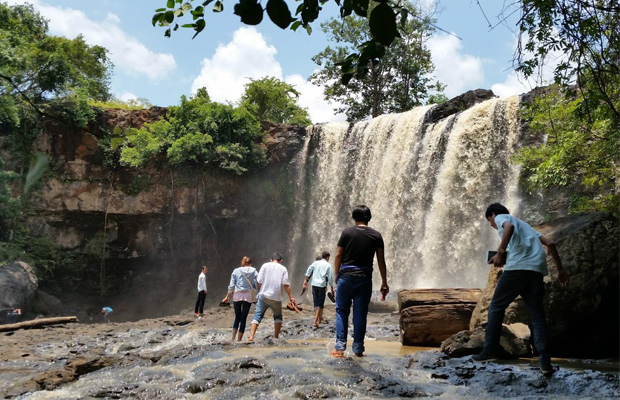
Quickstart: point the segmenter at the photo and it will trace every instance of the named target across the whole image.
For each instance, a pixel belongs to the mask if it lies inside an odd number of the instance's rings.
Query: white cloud
[[[132,100],[136,100],[138,97],[134,94],[130,92],[124,92],[118,96],[118,99],[123,101],[126,102]]]
[[[493,84],[490,89],[500,97],[508,97],[521,94],[529,91],[538,86],[544,86],[553,83],[553,76],[555,68],[559,65],[559,63],[566,59],[566,55],[560,51],[551,51],[546,57],[545,62],[535,75],[527,79],[514,70],[508,74],[504,82]],[[530,59],[531,55],[525,54],[523,59]],[[525,36],[524,42],[528,39]],[[515,41],[514,46],[518,43]]]
[[[434,74],[437,80],[447,85],[445,92],[448,97],[453,97],[462,93],[467,90],[476,88],[484,82],[483,75],[483,64],[480,58],[467,54],[461,53],[462,44],[458,38],[447,34],[440,33],[434,35],[428,40],[427,45],[431,52],[432,60],[435,65],[435,70]]]
[[[343,121],[345,116],[334,114],[334,107],[323,100],[323,88],[315,86],[308,82],[300,75],[293,75],[283,78],[282,68],[276,57],[277,51],[274,46],[268,44],[262,34],[252,27],[242,27],[234,32],[232,41],[226,44],[219,45],[212,57],[203,59],[200,73],[193,81],[191,89],[194,94],[200,87],[206,87],[210,96],[214,101],[223,102],[237,102],[243,93],[245,85],[252,79],[258,79],[268,76],[275,77],[295,86],[300,93],[299,105],[307,108],[313,122]]]
[[[268,45],[261,33],[252,27],[243,27],[233,33],[233,40],[227,44],[218,46],[212,58],[203,58],[201,71],[192,84],[192,94],[202,87],[206,87],[211,98],[216,101],[223,102],[227,101],[234,102],[240,98],[244,90],[244,85],[252,79],[258,79],[268,76],[274,76],[281,79],[282,75],[282,68],[275,58],[277,51],[274,46]]]
[[[294,86],[300,93],[298,104],[308,110],[311,119],[314,123],[329,122],[346,121],[346,115],[342,114],[335,114],[334,110],[337,104],[327,102],[324,98],[324,87],[312,84],[298,74],[286,76],[285,81],[289,84]]]
[[[64,8],[48,5],[37,0],[12,0],[8,2],[14,4],[31,3],[49,22],[50,34],[60,35],[73,38],[81,34],[88,44],[102,46],[108,49],[110,58],[116,67],[132,74],[144,75],[151,79],[157,79],[162,78],[176,68],[176,62],[172,54],[166,53],[157,53],[149,49],[135,38],[127,34],[118,26],[120,19],[116,14],[108,13],[105,19],[98,22],[90,19],[81,11],[70,8]]]

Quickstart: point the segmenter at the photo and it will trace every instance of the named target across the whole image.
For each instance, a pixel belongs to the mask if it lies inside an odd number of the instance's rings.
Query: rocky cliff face
[[[76,268],[74,289],[76,300],[86,294],[99,299],[100,304],[93,304],[93,313],[103,305],[112,305],[120,320],[177,312],[183,303],[189,307],[194,299],[196,282],[201,264],[209,266],[210,300],[214,302],[224,296],[231,271],[246,254],[261,263],[274,251],[284,252],[287,236],[286,228],[283,223],[291,212],[292,194],[286,171],[287,161],[303,142],[304,129],[292,126],[265,125],[268,134],[264,143],[270,158],[269,166],[259,172],[240,177],[218,172],[190,170],[108,168],[102,164],[103,156],[99,141],[116,126],[123,128],[136,127],[165,115],[164,108],[137,111],[108,110],[84,131],[63,126],[51,126],[48,133],[38,138],[34,149],[50,154],[52,175],[34,195],[32,200],[33,208],[28,217],[28,224],[35,232],[48,235],[64,250],[65,256],[85,257],[86,268]],[[98,287],[103,282],[104,293],[85,293],[79,282],[89,282]]]

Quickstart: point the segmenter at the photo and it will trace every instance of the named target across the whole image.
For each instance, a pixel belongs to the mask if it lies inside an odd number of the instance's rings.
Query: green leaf
[[[164,13],[158,13],[154,15],[152,19],[152,24],[154,27],[157,23],[162,21],[164,17]]]
[[[174,8],[175,6],[175,1],[173,0],[168,0],[167,3],[167,8]]]
[[[219,0],[214,4],[213,11],[214,12],[218,12],[218,13],[223,11],[224,9],[223,3]]]
[[[125,138],[121,137],[113,137],[115,138],[111,138],[110,144],[112,149],[115,150],[116,150],[125,143]]]
[[[204,19],[200,19],[193,25],[195,25],[194,30],[195,28],[195,33],[192,39],[196,37],[202,30],[204,30],[206,23]]]
[[[369,21],[369,25],[372,37],[384,45],[389,46],[393,42],[397,35],[397,25],[394,12],[390,6],[385,3],[380,3],[371,13]]]
[[[189,3],[184,3],[181,8],[182,9],[186,12],[190,10],[192,10],[193,6]]]
[[[266,7],[267,13],[272,22],[282,29],[284,29],[288,27],[291,21],[291,14],[289,9],[287,5],[284,0],[269,0]]]
[[[298,20],[294,22],[293,23],[291,26],[291,30],[296,31],[301,25],[301,21]]]
[[[195,28],[196,26],[196,24],[192,23],[190,24],[184,24],[180,27],[185,28]]]
[[[304,7],[301,12],[302,21],[306,24],[310,23],[317,19],[321,8],[319,5],[318,0],[303,0]]]
[[[169,28],[165,31],[164,36],[169,38],[170,36],[171,38],[171,29]]]
[[[120,126],[116,125],[113,129],[113,135],[116,136],[121,136],[123,134],[123,130]]]
[[[174,11],[167,11],[165,14],[165,18],[166,22],[171,23],[173,22],[174,18]]]
[[[234,14],[240,16],[242,22],[248,25],[258,25],[262,21],[263,17],[263,11],[262,7],[258,4],[257,0],[240,0],[239,3],[234,6]]]
[[[28,192],[31,187],[39,181],[46,169],[48,164],[48,156],[44,153],[37,153],[35,157],[30,166],[30,168],[26,176],[26,179],[24,187],[24,192]]]
[[[162,12],[165,12],[166,10],[166,8],[160,8],[154,11],[158,13]]]

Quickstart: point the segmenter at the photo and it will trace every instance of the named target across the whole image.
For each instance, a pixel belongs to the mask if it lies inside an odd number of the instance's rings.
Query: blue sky
[[[301,93],[300,104],[308,108],[314,122],[344,120],[343,116],[334,114],[332,105],[322,99],[322,89],[307,82],[309,76],[317,67],[310,58],[328,45],[327,39],[316,22],[312,36],[302,31],[281,30],[266,19],[257,27],[244,26],[232,12],[234,0],[224,1],[225,10],[219,14],[207,12],[207,28],[192,41],[193,30],[180,29],[169,39],[163,36],[163,29],[151,27],[151,18],[155,9],[165,5],[166,0],[100,0],[96,1],[60,0],[5,0],[10,4],[29,2],[45,17],[50,20],[50,34],[72,37],[82,34],[88,43],[102,45],[110,50],[110,56],[115,65],[111,88],[114,95],[122,99],[141,97],[149,99],[153,104],[165,106],[178,103],[180,95],[190,95],[199,87],[206,86],[213,100],[234,102],[239,98],[247,79],[273,75],[296,86]],[[485,18],[476,1],[443,0],[439,5],[438,26],[459,36],[462,41],[438,30],[427,44],[431,51],[436,68],[435,75],[438,80],[448,85],[446,93],[450,98],[470,89],[490,88],[500,96],[519,94],[529,89],[531,85],[523,85],[511,69],[511,62],[517,39],[514,32],[517,13],[491,31]],[[480,5],[492,24],[497,24],[503,2],[495,0],[480,0]],[[337,8],[333,1],[324,6],[322,21],[337,14]],[[421,0],[424,7],[433,6],[433,0]],[[291,9],[296,7],[293,1],[287,0]]]

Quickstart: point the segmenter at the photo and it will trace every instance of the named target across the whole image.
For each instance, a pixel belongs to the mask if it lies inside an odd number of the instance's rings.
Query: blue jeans
[[[348,321],[352,302],[353,304],[353,323],[354,327],[353,344],[353,352],[356,354],[362,354],[365,350],[364,345],[364,341],[366,330],[368,309],[371,297],[372,289],[372,282],[371,278],[346,276],[338,278],[336,293],[336,350],[346,350],[348,327]]]
[[[274,324],[281,323],[283,322],[282,309],[282,302],[262,297],[257,300],[255,312],[252,322],[252,324],[260,324],[263,317],[268,308],[271,308],[273,312]]]
[[[502,326],[506,308],[520,295],[528,308],[531,320],[532,336],[534,344],[540,355],[540,363],[550,363],[548,352],[548,328],[543,305],[544,289],[543,274],[538,272],[525,270],[504,271],[498,282],[489,308],[483,353],[496,353],[499,348]]]

